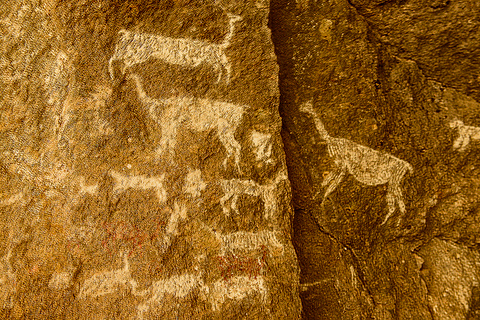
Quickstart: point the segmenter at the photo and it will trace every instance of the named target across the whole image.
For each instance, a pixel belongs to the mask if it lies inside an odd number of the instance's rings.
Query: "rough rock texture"
[[[298,282],[299,269],[291,239],[291,196],[280,132],[278,69],[267,23],[269,1],[223,1],[11,0],[0,5],[0,319],[298,319],[301,311]]]
[[[270,23],[280,67],[281,113],[284,123],[282,134],[284,140],[295,211],[294,241],[301,267],[301,294],[305,319],[479,319],[480,231],[479,193],[480,189],[480,76],[480,5],[478,1],[399,0],[395,1],[345,0],[313,1],[273,0]]]

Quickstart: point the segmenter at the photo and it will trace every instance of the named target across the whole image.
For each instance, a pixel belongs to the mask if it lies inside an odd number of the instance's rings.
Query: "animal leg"
[[[461,136],[460,136],[456,138],[453,144],[453,149],[455,150],[460,148],[462,144],[463,141],[461,140],[463,140]]]
[[[162,126],[162,136],[160,140],[160,145],[158,149],[157,150],[158,153],[163,153],[167,151],[169,151],[170,155],[174,154],[174,150],[176,142],[176,129],[177,123]]]
[[[223,73],[223,69],[221,65],[215,64],[214,67],[214,71],[218,73],[217,82],[218,83],[219,83],[222,77]]]
[[[330,184],[333,179],[335,178],[335,174],[337,170],[336,168],[335,171],[330,172],[325,178],[325,179],[322,181],[321,186],[324,187]]]
[[[238,196],[236,193],[233,197],[232,204],[231,202],[231,207],[235,213],[239,215],[240,213],[237,206]]]
[[[399,186],[397,186],[393,188],[393,191],[395,199],[399,207],[400,212],[403,214],[406,212],[405,205],[403,199],[403,195]]]
[[[470,142],[470,136],[467,134],[464,138],[462,142],[461,146],[459,150],[460,151],[462,152],[466,150],[467,147]]]
[[[229,158],[233,156],[235,161],[236,168],[241,173],[240,163],[241,151],[241,146],[235,138],[234,135],[234,129],[230,125],[226,123],[218,127],[219,134],[219,138],[222,143],[226,149],[227,155],[223,163],[224,168],[226,168],[227,164]]]
[[[388,212],[382,223],[379,225],[382,225],[386,223],[386,222],[395,211],[395,198],[390,189],[390,187],[387,193],[386,198],[388,210]]]
[[[336,169],[336,170],[332,172],[327,176],[326,180],[330,183],[327,188],[324,194],[324,196],[322,202],[323,203],[328,195],[333,192],[340,183],[345,175],[345,170],[340,169]],[[331,176],[331,177],[328,176],[332,175]]]
[[[113,63],[115,59],[115,55],[113,56],[109,59],[108,65],[108,69],[110,76],[110,77],[112,81],[114,80],[114,76]]]
[[[223,211],[223,213],[227,216],[231,215],[230,214],[232,205],[231,204],[227,206],[225,203],[233,197],[233,194],[231,193],[227,193],[220,199],[220,203],[222,207]]]

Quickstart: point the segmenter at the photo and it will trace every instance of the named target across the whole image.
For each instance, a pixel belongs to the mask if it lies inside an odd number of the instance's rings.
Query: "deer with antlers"
[[[335,165],[335,169],[329,173],[322,183],[322,187],[327,187],[323,199],[322,203],[328,195],[332,193],[341,182],[347,172],[354,176],[357,181],[370,186],[388,184],[386,199],[388,208],[388,212],[381,225],[383,225],[395,211],[395,204],[397,204],[402,215],[406,211],[400,184],[404,176],[407,171],[413,172],[413,167],[407,162],[397,158],[392,155],[369,148],[346,139],[331,137],[326,130],[322,122],[316,112],[314,111],[312,101],[301,104],[300,111],[312,115],[317,131],[326,143],[329,156],[334,160]]]

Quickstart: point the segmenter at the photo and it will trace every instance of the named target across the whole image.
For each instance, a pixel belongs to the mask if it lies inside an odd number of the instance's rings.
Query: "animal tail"
[[[315,111],[313,107],[313,104],[311,100],[308,101],[303,103],[300,107],[300,111],[312,115],[316,129],[322,138],[327,141],[331,138],[330,137],[323,124],[320,118]]]

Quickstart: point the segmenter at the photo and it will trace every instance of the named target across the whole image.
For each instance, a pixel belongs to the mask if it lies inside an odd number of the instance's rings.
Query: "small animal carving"
[[[143,303],[137,306],[137,311],[138,319],[143,319],[145,313],[149,311],[151,307],[162,303],[165,296],[170,295],[178,299],[184,298],[197,287],[204,288],[204,283],[200,274],[192,274],[188,273],[186,274],[174,275],[169,278],[164,279],[153,282],[150,287],[142,292],[142,295],[150,295],[149,299]]]
[[[150,116],[160,125],[162,133],[159,150],[159,152],[163,152],[167,150],[173,152],[176,142],[177,127],[181,124],[186,125],[196,131],[204,131],[212,129],[216,129],[220,140],[227,152],[227,157],[222,164],[226,167],[229,157],[234,157],[236,167],[240,171],[241,144],[235,139],[235,132],[241,121],[245,110],[247,106],[233,104],[228,102],[190,97],[173,97],[158,99],[151,98],[145,93],[139,75],[132,74],[128,76],[134,80],[140,101],[148,108]]]
[[[83,298],[92,297],[94,298],[108,294],[114,293],[119,286],[127,286],[128,283],[131,287],[133,292],[136,293],[137,283],[132,277],[130,271],[129,262],[126,253],[123,253],[124,267],[123,269],[114,270],[110,271],[105,271],[97,273],[90,278],[86,280],[80,290],[79,294],[79,298]]]
[[[228,13],[227,14],[229,21],[229,30],[222,43],[218,44],[212,43],[205,41],[186,38],[173,38],[160,35],[137,33],[125,30],[119,32],[120,36],[116,44],[113,56],[110,58],[108,68],[111,78],[114,79],[113,62],[117,60],[123,60],[122,74],[125,74],[126,69],[135,65],[146,61],[151,58],[162,60],[170,64],[183,66],[192,68],[197,67],[203,64],[211,65],[218,74],[217,83],[224,75],[226,83],[229,83],[231,74],[231,64],[225,52],[229,46],[234,33],[236,22],[242,20],[242,17]]]
[[[201,289],[207,293],[207,299],[212,305],[213,311],[218,311],[225,302],[229,300],[235,300],[240,301],[250,296],[251,297],[257,296],[262,303],[266,302],[268,295],[267,285],[265,279],[261,276],[254,278],[247,276],[234,276],[226,280],[222,279],[215,282],[210,286],[205,286]]]
[[[155,189],[157,198],[161,204],[167,201],[167,192],[164,185],[164,173],[159,177],[148,177],[141,175],[138,176],[134,175],[129,176],[119,173],[115,171],[111,171],[110,174],[115,181],[113,189],[114,192],[123,192],[131,188],[141,189],[146,190],[151,189]]]
[[[413,172],[413,167],[407,162],[386,153],[377,151],[343,138],[334,138],[329,135],[320,119],[314,110],[312,102],[308,101],[301,105],[300,110],[313,116],[315,126],[320,135],[326,141],[328,153],[335,163],[335,169],[329,173],[322,183],[322,186],[327,188],[324,195],[322,203],[329,194],[332,193],[342,180],[347,172],[354,176],[356,180],[367,185],[373,186],[377,185],[388,184],[386,199],[388,208],[388,213],[381,224],[382,226],[395,211],[395,202],[398,206],[402,215],[406,211],[400,184],[404,176],[407,171]]]
[[[451,128],[457,128],[458,132],[458,136],[453,144],[453,149],[461,152],[465,151],[467,147],[471,140],[480,140],[480,127],[469,126],[465,125],[462,121],[458,120],[454,120],[449,123]]]
[[[240,195],[244,194],[252,196],[261,197],[264,204],[265,216],[267,219],[272,217],[277,209],[278,194],[276,188],[280,182],[287,179],[287,174],[284,172],[280,172],[270,184],[261,185],[252,180],[243,180],[235,178],[228,180],[221,180],[220,183],[224,192],[224,196],[219,200],[225,215],[229,216],[232,210],[239,215],[239,211],[237,205],[238,199]]]

